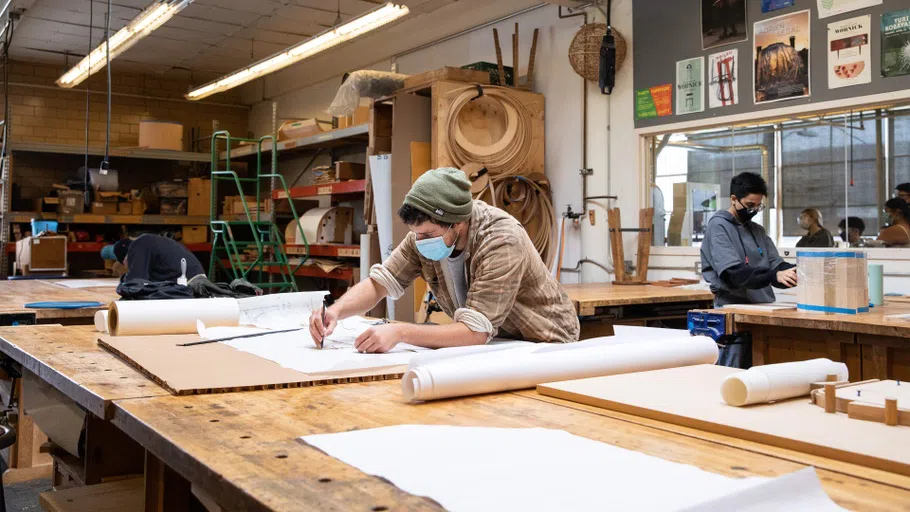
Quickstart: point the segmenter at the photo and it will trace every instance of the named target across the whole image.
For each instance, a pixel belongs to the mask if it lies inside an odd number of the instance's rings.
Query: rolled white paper
[[[97,331],[103,333],[108,333],[108,310],[100,310],[95,313],[94,318],[94,324]]]
[[[775,401],[783,399],[809,395],[812,382],[825,382],[827,374],[837,374],[839,382],[850,380],[847,366],[843,363],[834,362],[825,358],[804,361],[773,364],[753,367],[748,370],[730,375],[721,382],[721,396],[728,405],[738,406]]]
[[[407,400],[420,401],[529,388],[542,383],[653,370],[699,364],[713,364],[719,355],[716,344],[711,338],[697,336],[687,338],[673,337],[663,340],[616,344],[598,343],[586,348],[575,348],[573,344],[529,350],[525,347],[432,361],[409,369],[402,379],[402,391]]]
[[[197,320],[201,320],[207,327],[224,326],[239,326],[240,311],[238,300],[231,298],[205,299],[152,300],[142,301],[114,301],[110,307],[108,317],[108,331],[115,336],[157,335],[170,334],[197,334]]]

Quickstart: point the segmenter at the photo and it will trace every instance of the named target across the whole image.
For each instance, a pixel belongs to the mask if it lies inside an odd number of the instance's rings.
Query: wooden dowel
[[[506,79],[505,74],[501,47],[498,32],[498,30],[494,28],[493,30],[495,50],[500,83],[501,86],[506,86]]]
[[[520,77],[519,68],[519,24],[515,22],[515,31],[512,42],[513,44],[513,87],[518,87],[519,83],[519,75]]]
[[[528,89],[532,89],[533,85],[534,73],[536,56],[537,46],[538,41],[539,29],[535,28],[533,34],[532,45],[529,58],[529,63],[527,73],[527,78],[526,85]]]
[[[826,381],[829,382],[834,382],[838,381],[838,375],[836,374],[827,374],[826,377]]]

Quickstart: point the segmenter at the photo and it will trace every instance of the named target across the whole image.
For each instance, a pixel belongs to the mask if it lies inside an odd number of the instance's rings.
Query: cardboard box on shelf
[[[125,215],[133,215],[132,208],[132,202],[121,202],[117,204],[118,214]]]
[[[206,243],[208,239],[208,233],[209,229],[208,226],[183,226],[182,231],[182,242],[185,244]]]
[[[91,214],[108,215],[113,215],[118,213],[118,202],[94,201],[91,204]]]
[[[67,268],[67,237],[60,235],[38,237],[27,237],[16,242],[16,266],[24,273],[39,271],[65,272]]]
[[[319,133],[323,131],[321,124],[316,119],[304,119],[306,120],[288,121],[284,122],[279,128],[278,133],[279,140],[287,140],[303,138]]]
[[[144,199],[140,198],[135,198],[130,200],[131,208],[131,213],[134,215],[140,215],[144,214],[147,209],[147,204]]]
[[[211,179],[191,178],[188,182],[188,215],[193,216],[206,216],[210,214],[211,192]]]
[[[84,194],[82,191],[70,190],[62,191],[58,191],[58,197],[57,212],[60,214],[69,215],[82,214],[85,210]]]
[[[346,180],[365,179],[365,164],[346,161],[337,161],[335,164],[335,180]]]
[[[139,122],[139,146],[143,148],[179,151],[183,151],[183,124],[171,121],[145,120]]]
[[[355,126],[369,122],[370,110],[370,106],[359,106],[355,111],[351,117],[351,126]]]

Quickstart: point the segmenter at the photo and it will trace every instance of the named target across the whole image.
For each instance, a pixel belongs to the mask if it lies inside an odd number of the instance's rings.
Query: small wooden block
[[[825,401],[825,413],[837,413],[837,408],[836,385],[832,383],[827,383],[824,385]]]
[[[894,426],[898,425],[898,415],[897,398],[885,398],[885,407],[884,416],[885,424],[890,426]]]
[[[838,380],[838,375],[836,374],[827,374],[826,377],[826,381],[829,382],[837,382]]]

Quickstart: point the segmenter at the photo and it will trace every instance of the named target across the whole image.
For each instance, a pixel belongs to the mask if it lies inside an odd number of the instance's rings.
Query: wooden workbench
[[[574,305],[581,321],[581,339],[613,334],[612,325],[664,326],[685,328],[686,313],[693,309],[712,308],[714,295],[706,290],[689,290],[678,287],[671,288],[648,285],[634,286],[622,286],[605,283],[585,283],[579,284],[563,285]]]
[[[18,280],[14,281],[0,281],[0,325],[18,325],[40,323],[56,323],[54,322],[92,324],[95,312],[101,309],[106,309],[110,302],[119,298],[114,287],[108,288],[73,289],[57,285],[52,282],[39,280]],[[95,308],[63,309],[56,308],[46,309],[30,309],[23,306],[29,303],[47,301],[86,301],[101,302],[104,306]]]
[[[841,505],[855,510],[897,510],[910,501],[910,478],[708,433],[544,397],[531,390],[415,405],[403,402],[398,381],[349,384],[300,389],[174,397],[93,342],[97,334],[86,327],[28,326],[0,329],[0,349],[93,413],[87,430],[88,442],[109,454],[113,450],[104,443],[122,432],[148,450],[145,460],[119,440],[118,451],[133,454],[134,460],[92,466],[82,474],[95,482],[119,468],[129,473],[144,462],[148,495],[147,511],[167,504],[166,510],[177,510],[189,499],[190,483],[232,509],[298,510],[302,507],[323,509],[371,509],[375,507],[433,509],[437,506],[423,498],[408,495],[386,482],[364,474],[296,440],[298,436],[408,423],[557,428],[597,440],[730,476],[777,476],[811,465],[816,466],[826,491]],[[98,413],[113,419],[109,422],[99,422]]]
[[[910,380],[910,319],[888,318],[893,315],[910,314],[910,304],[892,304],[886,302],[885,306],[873,308],[870,312],[856,315],[827,314],[795,310],[775,311],[748,311],[729,308],[733,313],[737,332],[751,331],[753,340],[753,364],[758,365],[825,357],[846,363],[852,380],[881,379]]]

